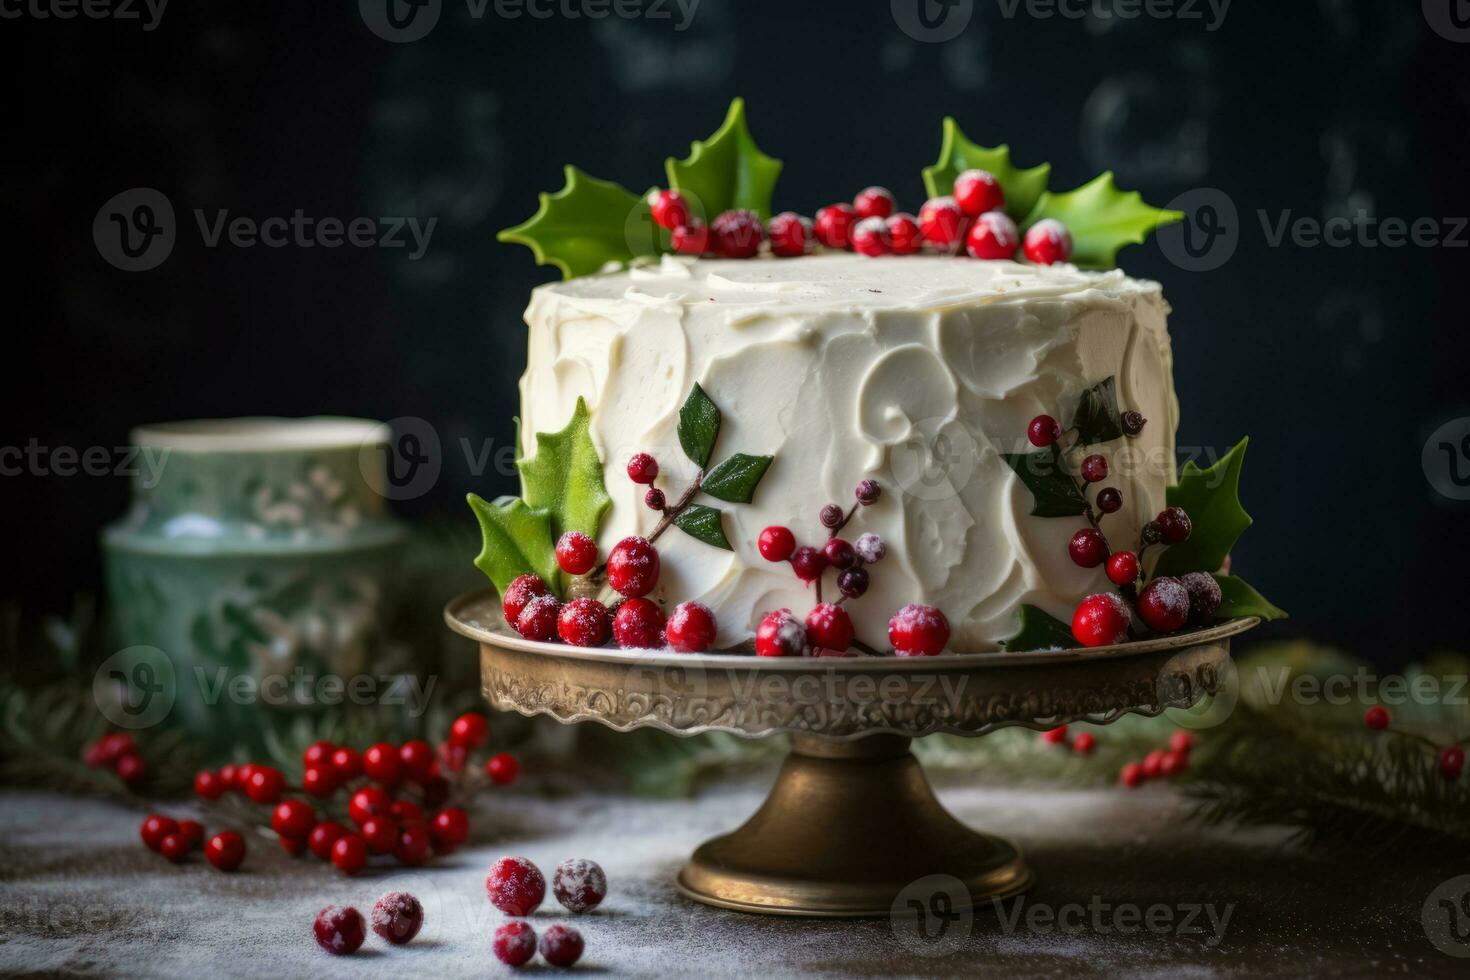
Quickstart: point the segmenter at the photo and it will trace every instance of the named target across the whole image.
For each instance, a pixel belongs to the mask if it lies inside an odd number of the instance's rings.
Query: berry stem
[[[699,490],[705,473],[702,469],[697,472],[691,484],[671,507],[666,507],[660,519],[648,539],[650,544],[654,543],[667,529],[679,515],[690,503]]]
[[[865,656],[882,657],[887,655],[859,639],[854,638],[851,645],[853,649],[857,650]]]

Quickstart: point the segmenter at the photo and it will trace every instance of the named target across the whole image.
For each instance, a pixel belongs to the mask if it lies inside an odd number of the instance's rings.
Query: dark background
[[[1235,553],[1236,569],[1294,616],[1268,634],[1310,636],[1392,664],[1444,647],[1466,649],[1461,625],[1470,511],[1433,492],[1419,458],[1431,430],[1470,411],[1466,379],[1469,249],[1269,246],[1255,212],[1321,218],[1365,208],[1380,218],[1470,215],[1470,45],[1438,37],[1415,1],[1234,2],[1217,31],[1201,20],[1006,17],[1000,0],[975,0],[967,29],[947,43],[920,42],[900,29],[888,2],[702,0],[687,31],[668,19],[472,18],[464,0],[450,0],[427,39],[392,45],[368,31],[355,3],[172,3],[151,33],[134,21],[21,17],[0,22],[7,86],[2,198],[7,235],[5,446],[122,446],[136,423],[193,417],[325,413],[427,419],[445,445],[444,474],[430,493],[398,508],[407,517],[467,520],[462,493],[511,490],[510,478],[473,474],[457,441],[510,440],[525,339],[520,317],[530,287],[555,275],[493,233],[528,216],[569,161],[638,191],[662,179],[662,159],[716,128],[732,95],[745,95],[757,140],[786,163],[775,204],[809,213],[872,182],[891,186],[911,211],[921,203],[920,169],[937,155],[941,117],[950,113],[981,143],[1010,142],[1020,164],[1053,161],[1053,187],[1073,186],[1108,168],[1159,206],[1195,187],[1221,188],[1239,208],[1238,251],[1216,271],[1178,270],[1153,243],[1124,250],[1119,262],[1130,274],[1163,280],[1170,302],[1184,445],[1223,448],[1251,434],[1243,495],[1257,522]],[[6,535],[0,599],[32,616],[65,608],[75,593],[99,589],[96,531],[125,509],[126,479],[30,474],[2,477]],[[191,214],[194,207],[263,219],[272,215],[438,217],[428,255],[413,263],[402,249],[205,248]],[[158,269],[126,274],[102,260],[92,238],[92,219],[111,196],[135,186],[162,190],[178,212],[178,245]]]

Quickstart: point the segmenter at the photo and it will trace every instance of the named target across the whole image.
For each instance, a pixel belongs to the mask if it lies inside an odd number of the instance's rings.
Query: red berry
[[[1129,609],[1125,601],[1116,593],[1109,592],[1091,595],[1081,600],[1074,613],[1071,626],[1074,638],[1084,646],[1097,647],[1121,643],[1126,639],[1130,620]]]
[[[306,838],[298,838],[281,835],[277,835],[277,841],[284,851],[293,857],[297,857],[305,853],[307,846]]]
[[[216,800],[225,792],[226,788],[223,782],[215,772],[206,770],[196,773],[193,784],[195,794],[201,798],[209,800]]]
[[[1144,778],[1141,765],[1136,762],[1129,762],[1123,766],[1120,775],[1121,782],[1126,786],[1130,788],[1135,788],[1142,784]]]
[[[111,733],[99,739],[93,747],[95,751],[91,765],[101,765],[114,764],[125,756],[136,754],[136,744],[133,736],[127,733]]]
[[[812,237],[812,226],[808,219],[788,211],[774,216],[767,225],[767,236],[770,242],[772,254],[781,257],[794,257],[802,255],[806,252],[808,240]]]
[[[668,645],[679,653],[695,653],[707,651],[714,643],[717,631],[714,614],[705,604],[695,601],[688,601],[678,604],[668,619],[665,631]]]
[[[437,751],[438,757],[443,767],[453,773],[458,773],[463,771],[467,762],[470,749],[447,741],[439,744]]]
[[[790,559],[796,547],[794,535],[789,529],[783,526],[770,526],[763,530],[758,539],[758,551],[767,561],[778,562]]]
[[[485,884],[490,903],[506,915],[518,917],[528,916],[539,906],[545,897],[546,885],[542,873],[529,859],[522,857],[502,857],[491,866]]]
[[[114,764],[117,775],[125,783],[132,785],[142,780],[146,774],[146,764],[140,755],[129,753],[118,758]]]
[[[426,741],[416,739],[404,743],[399,750],[399,757],[402,764],[403,776],[417,782],[429,777],[435,758],[434,750]]]
[[[852,248],[860,254],[872,257],[880,256],[888,253],[892,249],[887,224],[880,216],[860,219],[853,227],[850,234]]]
[[[763,236],[763,230],[759,217],[751,210],[732,210],[721,213],[710,223],[710,235],[714,252],[723,258],[750,258],[758,252]]]
[[[1438,756],[1438,769],[1445,778],[1452,779],[1458,778],[1463,770],[1465,758],[1464,750],[1458,746],[1450,746],[1443,749]]]
[[[233,831],[225,831],[213,836],[205,846],[205,855],[210,864],[222,871],[229,872],[236,870],[243,861],[246,850],[245,843],[241,835]]]
[[[369,853],[376,854],[386,854],[392,850],[397,840],[397,826],[391,818],[385,815],[370,817],[360,823],[359,833]]]
[[[153,814],[146,817],[140,825],[140,836],[144,844],[150,849],[157,851],[163,838],[178,831],[178,823],[171,818],[161,815]]]
[[[1034,446],[1043,447],[1052,445],[1060,437],[1061,431],[1060,425],[1051,415],[1041,414],[1033,418],[1028,426],[1028,439]]]
[[[369,747],[363,754],[363,770],[368,777],[386,786],[396,785],[402,774],[402,763],[398,749],[390,743],[380,742]]]
[[[1108,476],[1108,463],[1105,457],[1099,454],[1090,454],[1084,458],[1080,466],[1080,472],[1084,480],[1089,483],[1101,482]]]
[[[617,592],[628,598],[643,596],[651,592],[658,582],[660,571],[660,561],[657,549],[646,538],[634,536],[625,538],[617,543],[609,554],[607,564],[607,577],[609,585]]]
[[[426,823],[424,812],[419,805],[409,800],[395,800],[390,804],[388,815],[395,823],[401,826],[413,823]]]
[[[450,730],[449,741],[454,745],[470,749],[478,748],[487,741],[489,734],[489,725],[485,715],[478,712],[466,712],[458,717],[453,723]]]
[[[522,920],[500,925],[495,931],[492,944],[494,955],[501,961],[511,967],[519,967],[529,961],[535,954],[537,947],[537,938],[533,928]]]
[[[1158,515],[1155,520],[1161,530],[1164,542],[1169,544],[1178,543],[1188,539],[1192,531],[1192,521],[1183,508],[1176,506],[1167,508]]]
[[[355,874],[367,864],[367,845],[362,837],[353,833],[345,833],[333,842],[330,853],[332,863],[339,871],[349,875]]]
[[[448,780],[439,773],[436,768],[429,777],[422,781],[420,785],[423,803],[426,807],[433,808],[440,807],[449,798],[452,788]]]
[[[853,208],[859,218],[877,217],[886,218],[894,212],[896,201],[892,193],[887,189],[880,186],[871,186],[857,193],[853,202]]]
[[[690,223],[674,228],[671,234],[671,244],[673,249],[680,254],[700,256],[709,250],[709,227],[702,222],[692,221]]]
[[[882,492],[881,486],[873,479],[863,479],[855,486],[854,495],[859,504],[863,506],[870,506],[876,503],[881,496]]]
[[[1112,486],[1097,491],[1096,502],[1099,510],[1104,513],[1114,513],[1120,509],[1123,502],[1121,492]]]
[[[340,747],[331,755],[331,766],[339,782],[345,782],[360,775],[362,770],[361,761],[361,754],[355,749],[348,747]]]
[[[841,203],[822,208],[816,212],[814,224],[814,234],[820,243],[828,248],[844,249],[849,247],[852,228],[858,218],[857,212],[851,205]]]
[[[371,817],[389,815],[391,802],[387,794],[381,788],[369,786],[358,790],[349,800],[348,813],[351,820],[360,826]]]
[[[605,643],[609,633],[609,620],[606,608],[599,600],[588,597],[581,597],[572,600],[564,605],[558,615],[557,632],[563,641],[571,645],[583,647],[596,647]]]
[[[560,863],[553,874],[552,885],[553,894],[564,907],[576,914],[590,911],[599,905],[607,895],[607,880],[603,869],[595,862],[584,859],[567,859]]]
[[[644,499],[645,506],[652,510],[661,512],[665,509],[667,501],[664,492],[657,488],[650,488],[646,493]]]
[[[1054,219],[1043,219],[1028,229],[1024,237],[1023,250],[1027,259],[1035,264],[1047,265],[1068,261],[1072,253],[1072,237],[1064,225]]]
[[[1048,744],[1064,744],[1066,741],[1068,729],[1066,725],[1062,725],[1048,730],[1042,733],[1041,739]]]
[[[935,246],[952,254],[958,250],[962,242],[966,228],[966,216],[952,196],[944,196],[928,199],[918,213],[918,221],[924,240]]]
[[[199,821],[185,819],[178,821],[178,828],[176,832],[184,841],[188,849],[192,850],[203,842],[204,827]]]
[[[1190,622],[1202,625],[1213,621],[1223,598],[1221,587],[1211,574],[1203,572],[1191,572],[1179,577],[1190,596]]]
[[[870,579],[869,573],[866,568],[858,567],[844,569],[837,577],[837,585],[840,592],[848,598],[856,598],[861,596],[868,590]]]
[[[1077,531],[1069,542],[1069,554],[1074,563],[1082,567],[1091,568],[1101,565],[1108,556],[1107,542],[1101,532],[1094,528],[1089,527]]]
[[[436,846],[458,847],[467,840],[469,829],[468,817],[463,809],[451,807],[443,810],[436,814],[430,825],[430,832]]]
[[[1154,750],[1147,753],[1142,763],[1142,773],[1145,779],[1159,778],[1163,773],[1165,751]]]
[[[810,546],[803,546],[796,549],[791,558],[791,562],[794,572],[800,580],[808,584],[820,577],[826,568],[826,559],[821,552]]]
[[[242,788],[239,781],[238,768],[235,764],[226,764],[219,769],[219,778],[226,791],[237,790]]]
[[[829,539],[823,546],[822,551],[823,556],[829,566],[838,569],[846,569],[851,567],[856,559],[856,555],[852,545],[844,539],[834,537]]]
[[[1137,604],[1138,615],[1152,630],[1165,633],[1180,629],[1188,622],[1190,607],[1189,592],[1177,578],[1165,576],[1151,580],[1140,595]]]
[[[302,758],[303,766],[321,765],[329,762],[332,754],[336,748],[332,743],[324,740],[318,740],[304,750]]]
[[[655,649],[663,646],[664,613],[655,603],[645,598],[633,598],[622,602],[613,617],[612,630],[614,640],[621,649]]]
[[[1085,732],[1077,735],[1073,742],[1072,746],[1074,751],[1080,754],[1090,754],[1096,746],[1096,738],[1090,733]]]
[[[401,891],[392,891],[380,896],[371,913],[372,930],[381,938],[395,945],[402,945],[411,941],[419,932],[424,922],[424,910],[422,904],[411,894]]]
[[[1185,770],[1188,766],[1188,754],[1172,751],[1168,751],[1163,753],[1160,763],[1160,776],[1167,778]]]
[[[1392,721],[1389,711],[1381,705],[1375,705],[1366,710],[1364,717],[1364,724],[1371,730],[1386,730]]]
[[[328,765],[315,765],[307,767],[303,772],[302,781],[302,789],[309,795],[319,798],[328,798],[336,791],[338,783],[335,771]]]
[[[938,608],[917,604],[909,604],[902,608],[890,619],[888,634],[890,643],[898,656],[933,656],[943,651],[950,638],[950,626],[944,614]]]
[[[555,546],[555,555],[559,567],[569,575],[583,575],[592,570],[597,560],[597,546],[590,536],[582,532],[571,531],[562,535]]]
[[[312,828],[307,837],[307,844],[312,853],[317,857],[323,860],[329,860],[331,856],[332,845],[349,831],[341,824],[334,821],[323,821]]]
[[[273,812],[271,824],[276,833],[286,837],[303,838],[307,836],[315,823],[315,814],[311,805],[299,800],[285,800],[278,804]]]
[[[550,590],[539,576],[531,573],[526,573],[517,577],[506,589],[503,599],[503,614],[507,624],[515,624],[524,606],[534,597],[551,595]]]
[[[645,452],[634,453],[627,465],[627,475],[632,482],[642,485],[652,484],[659,474],[659,465],[653,456]]]
[[[265,766],[257,766],[251,773],[245,788],[246,795],[256,804],[273,804],[279,801],[285,788],[285,779],[282,773],[273,767]]]
[[[1135,582],[1138,578],[1140,571],[1140,565],[1136,554],[1130,551],[1122,551],[1112,554],[1106,561],[1106,573],[1109,580],[1118,585],[1124,585]]]
[[[518,776],[520,767],[516,758],[508,753],[500,753],[487,760],[485,767],[486,774],[495,784],[506,785],[513,783]]]
[[[805,648],[807,631],[805,625],[787,607],[765,614],[758,626],[756,632],[756,655],[769,657],[788,656],[800,656]]]
[[[522,610],[515,624],[518,633],[526,639],[544,642],[556,637],[558,620],[562,604],[552,595],[534,597]]]
[[[397,832],[397,839],[392,851],[394,858],[401,864],[408,866],[417,866],[422,864],[428,859],[433,842],[429,828],[420,822],[400,828]]]
[[[890,216],[886,220],[888,235],[893,253],[903,255],[916,253],[922,248],[923,238],[919,225],[915,218],[907,213],[901,212]]]
[[[173,833],[165,836],[160,842],[158,850],[161,855],[172,863],[181,862],[187,855],[190,848],[185,838],[179,833]]]
[[[1193,747],[1195,740],[1193,735],[1187,731],[1179,730],[1171,734],[1169,742],[1170,750],[1181,753],[1188,753]]]
[[[1019,239],[1019,234],[1015,224],[1003,211],[988,211],[976,218],[967,235],[966,246],[968,252],[973,258],[989,260],[1001,260],[1013,258]]]
[[[956,176],[953,187],[953,196],[960,209],[968,216],[977,216],[1003,208],[1005,203],[1005,196],[1003,188],[997,178],[989,172],[981,169],[969,169]]]
[[[690,210],[687,202],[677,190],[667,189],[654,189],[647,197],[653,219],[660,227],[671,230],[688,223],[690,216]]]
[[[848,613],[841,607],[831,603],[820,603],[806,617],[806,640],[812,647],[837,651],[846,651],[852,644],[854,637],[854,628]]]
[[[553,924],[541,935],[539,949],[544,959],[553,966],[568,968],[576,963],[584,951],[584,940],[577,930],[561,924]]]
[[[349,955],[361,947],[366,935],[366,927],[363,917],[355,908],[330,905],[319,912],[312,926],[318,946],[335,955]]]
[[[854,545],[854,549],[858,556],[869,565],[879,563],[886,555],[886,546],[879,536],[870,531],[859,536]]]

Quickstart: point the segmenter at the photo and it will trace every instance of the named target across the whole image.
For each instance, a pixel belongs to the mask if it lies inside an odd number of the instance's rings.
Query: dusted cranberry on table
[[[877,217],[885,218],[891,215],[896,207],[896,200],[890,190],[880,186],[870,186],[859,192],[854,198],[853,209],[859,218]]]
[[[950,626],[943,612],[934,607],[918,604],[908,604],[901,609],[890,619],[888,636],[897,656],[931,656],[941,653],[950,640]]]
[[[213,836],[205,846],[205,856],[210,863],[219,870],[229,872],[236,870],[243,861],[246,851],[245,843],[241,835],[233,831],[224,831]]]
[[[362,916],[355,908],[330,905],[318,912],[313,928],[317,943],[325,950],[335,955],[348,955],[360,948],[366,936],[366,927]]]
[[[763,228],[759,218],[752,210],[731,210],[720,214],[710,223],[710,234],[712,247],[716,254],[725,258],[748,258],[757,254],[763,238]]]
[[[525,857],[509,856],[498,860],[490,867],[485,884],[488,897],[492,905],[507,915],[520,917],[530,915],[544,900],[546,889],[545,879],[535,864]]]
[[[858,219],[857,211],[850,204],[840,203],[825,207],[817,211],[814,222],[814,234],[820,243],[828,248],[844,249],[849,247],[852,228]]]
[[[976,259],[991,260],[1002,260],[1012,258],[1019,242],[1019,233],[1015,224],[1003,211],[989,211],[976,218],[967,235],[966,246],[968,253]]]
[[[763,530],[758,539],[758,549],[763,558],[772,563],[791,559],[796,547],[795,535],[787,528],[782,526],[770,526]]]
[[[709,607],[697,601],[688,601],[678,604],[668,619],[665,629],[667,644],[676,651],[683,653],[697,653],[709,650],[714,643],[717,631],[715,617]]]
[[[555,870],[552,881],[553,894],[564,907],[573,912],[582,913],[591,911],[605,899],[608,889],[605,871],[595,862],[584,859],[568,859],[561,862]]]
[[[690,211],[688,203],[679,191],[670,189],[656,189],[650,192],[647,199],[654,222],[661,227],[671,230],[688,223],[690,219]]]
[[[1075,564],[1085,568],[1094,568],[1102,564],[1108,558],[1108,549],[1106,541],[1101,532],[1095,528],[1089,527],[1077,531],[1070,540],[1068,549],[1070,557]]]
[[[953,187],[953,197],[958,206],[966,215],[977,216],[1003,208],[1005,204],[1005,193],[999,181],[991,172],[980,169],[969,169],[959,174],[955,179]]]
[[[660,571],[660,561],[658,551],[652,543],[640,536],[632,536],[620,540],[609,553],[607,564],[607,574],[608,584],[621,595],[631,598],[643,596],[651,592],[658,582]]]
[[[525,639],[544,642],[556,637],[561,604],[554,596],[535,596],[524,607],[515,623],[516,630]]]
[[[886,220],[878,217],[860,219],[851,229],[851,244],[853,249],[860,254],[871,257],[885,255],[891,251],[891,241]]]
[[[532,599],[538,596],[547,596],[552,593],[540,576],[530,573],[519,575],[506,589],[502,605],[504,617],[507,624],[515,624],[524,606]]]
[[[1177,578],[1166,576],[1151,580],[1139,596],[1137,607],[1139,617],[1152,629],[1158,632],[1171,632],[1182,628],[1189,620],[1191,603],[1188,590]]]
[[[758,625],[756,632],[756,655],[769,657],[788,656],[800,656],[805,649],[807,632],[805,624],[786,607],[766,614]]]
[[[537,948],[537,938],[534,930],[528,923],[521,921],[503,923],[495,931],[492,944],[494,955],[502,962],[513,967],[522,966],[534,956]]]
[[[540,937],[539,948],[544,959],[555,967],[568,968],[576,963],[584,951],[584,941],[578,930],[561,924],[553,924]]]
[[[916,253],[923,247],[923,237],[919,225],[913,216],[907,213],[902,212],[889,216],[886,220],[887,230],[892,252],[899,255],[906,255]]]
[[[812,224],[808,219],[789,211],[774,216],[767,225],[767,236],[773,254],[779,257],[794,257],[802,255],[806,252],[808,243],[812,236]]]
[[[588,647],[600,646],[607,641],[609,633],[609,617],[605,606],[597,600],[589,597],[581,597],[572,600],[561,607],[557,622],[557,632],[563,641],[573,646]]]
[[[655,649],[664,645],[663,631],[665,624],[665,615],[657,604],[645,598],[627,599],[621,603],[613,617],[612,630],[614,640],[621,649]]]
[[[371,913],[372,929],[378,936],[395,945],[406,944],[418,934],[424,923],[424,911],[421,903],[411,894],[401,891],[392,891],[381,896],[375,904]]]
[[[671,233],[671,246],[679,254],[699,256],[709,251],[709,227],[702,222],[692,221],[690,223],[676,227]]]
[[[962,244],[967,226],[966,216],[952,196],[943,196],[929,199],[921,208],[918,215],[918,223],[924,240],[940,249],[952,254],[958,251]]]
[[[569,575],[580,576],[592,570],[597,561],[597,547],[595,541],[587,534],[577,531],[569,531],[562,535],[555,546],[555,556],[559,567]]]
[[[1075,639],[1084,646],[1094,647],[1121,643],[1126,639],[1130,621],[1129,607],[1118,593],[1108,592],[1088,596],[1080,602],[1072,617],[1072,631]]]
[[[1033,263],[1041,265],[1048,265],[1067,261],[1071,258],[1073,244],[1071,235],[1062,223],[1053,219],[1043,219],[1028,229],[1024,237],[1023,251],[1027,259]]]
[[[854,628],[846,609],[832,603],[820,603],[808,615],[806,621],[807,641],[812,647],[836,651],[845,651],[852,645],[854,638]]]

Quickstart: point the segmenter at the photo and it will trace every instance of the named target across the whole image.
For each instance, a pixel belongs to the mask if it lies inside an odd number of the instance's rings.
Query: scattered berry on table
[[[621,595],[631,598],[643,596],[651,592],[658,582],[660,571],[660,559],[657,549],[645,538],[638,536],[630,536],[619,541],[610,551],[607,562],[607,583]]]
[[[688,601],[678,604],[668,619],[665,629],[667,644],[676,651],[683,653],[695,653],[707,651],[713,646],[717,632],[715,616],[708,606],[696,601]]]
[[[490,867],[485,883],[488,897],[492,905],[507,915],[519,917],[530,915],[544,901],[546,889],[545,879],[539,869],[528,858],[517,856],[507,856],[499,859]]]
[[[833,537],[828,539],[823,545],[822,552],[824,558],[829,566],[840,570],[850,568],[856,559],[855,551],[852,545],[842,538]]]
[[[812,225],[809,220],[790,211],[777,214],[767,225],[767,235],[773,255],[780,257],[795,257],[806,253],[808,241],[812,236]]]
[[[1046,414],[1041,414],[1034,417],[1028,425],[1028,440],[1036,447],[1046,447],[1055,443],[1061,434],[1061,427],[1055,418]]]
[[[967,235],[966,246],[968,253],[974,258],[986,260],[1000,260],[1012,258],[1017,247],[1019,234],[1014,221],[1001,211],[989,211],[976,218]]]
[[[1113,513],[1121,509],[1123,501],[1121,492],[1117,488],[1107,487],[1098,491],[1096,498],[1098,509],[1104,513]]]
[[[1137,581],[1140,572],[1140,565],[1136,554],[1131,551],[1119,551],[1108,557],[1106,564],[1106,573],[1110,581],[1118,585],[1126,585]]]
[[[291,799],[283,801],[277,805],[273,812],[271,822],[272,827],[279,835],[295,838],[305,838],[316,822],[314,809],[303,801]]]
[[[517,631],[525,639],[544,642],[556,637],[561,604],[554,596],[545,595],[532,598],[521,611],[514,624]]]
[[[886,221],[879,217],[861,218],[852,228],[850,235],[853,250],[865,256],[874,257],[888,254],[892,248]]]
[[[1188,539],[1192,531],[1192,521],[1183,508],[1176,506],[1166,508],[1157,516],[1156,521],[1160,528],[1163,541],[1170,544],[1178,543]]]
[[[406,944],[414,938],[422,928],[424,920],[423,906],[416,897],[404,891],[394,891],[383,894],[376,902],[371,913],[372,931],[385,940],[396,945]]]
[[[778,562],[790,559],[796,547],[795,537],[788,528],[781,526],[769,526],[762,531],[758,539],[758,551],[767,561]]]
[[[653,219],[660,227],[671,230],[688,223],[690,219],[690,211],[688,203],[680,192],[670,189],[656,189],[650,192],[647,199]]]
[[[860,567],[844,569],[837,577],[837,585],[841,594],[849,598],[857,598],[865,594],[869,586],[870,578],[867,569]]]
[[[537,938],[534,930],[528,923],[521,921],[503,923],[495,931],[492,944],[492,949],[497,959],[511,967],[521,967],[534,956],[537,946]]]
[[[823,245],[830,248],[844,249],[849,247],[852,228],[858,218],[856,210],[850,204],[840,203],[822,208],[816,212],[814,223],[814,233],[818,241]]]
[[[323,860],[330,860],[332,845],[341,837],[348,833],[347,828],[338,822],[332,821],[323,821],[312,828],[307,837],[307,846],[315,856]]]
[[[587,534],[577,531],[570,531],[563,534],[558,541],[555,548],[555,556],[559,567],[569,575],[583,575],[592,570],[597,561],[597,547],[595,541]]]
[[[918,223],[911,214],[901,212],[886,217],[886,224],[889,241],[894,254],[905,255],[917,253],[923,247],[923,236]]]
[[[890,619],[888,634],[890,643],[898,656],[933,656],[942,652],[950,639],[950,626],[944,614],[937,608],[919,604],[908,604],[901,609]]]
[[[598,863],[585,859],[575,858],[562,861],[553,873],[552,886],[553,893],[562,906],[575,913],[585,913],[595,908],[605,899],[608,889],[605,872]]]
[[[1140,412],[1129,410],[1121,413],[1121,422],[1125,435],[1132,437],[1136,437],[1142,432],[1147,420]]]
[[[806,626],[788,607],[767,613],[763,618],[756,629],[756,655],[769,657],[786,656],[801,656],[806,644]]]
[[[176,821],[166,816],[155,814],[145,817],[140,826],[140,836],[144,844],[150,849],[157,851],[164,837],[177,832],[178,826]]]
[[[665,615],[657,604],[645,598],[627,599],[619,605],[612,622],[612,634],[615,642],[621,649],[655,649],[664,646]]]
[[[1101,532],[1095,528],[1087,527],[1076,532],[1069,542],[1068,551],[1073,562],[1081,567],[1094,568],[1102,564],[1108,558],[1108,549],[1106,541]]]
[[[1043,219],[1027,230],[1023,243],[1023,252],[1028,260],[1039,265],[1047,265],[1068,261],[1072,253],[1073,244],[1071,234],[1062,223],[1053,219]]]
[[[863,506],[870,506],[876,503],[882,494],[881,486],[875,480],[864,479],[857,484],[854,491],[855,499]]]
[[[1368,729],[1377,731],[1386,730],[1392,721],[1388,709],[1380,705],[1373,705],[1366,710],[1363,721]]]
[[[959,174],[955,179],[953,186],[953,198],[963,213],[970,216],[978,216],[1004,207],[1005,197],[1003,189],[998,179],[988,171],[977,169],[969,169]]]
[[[574,598],[561,607],[557,620],[557,631],[562,640],[571,645],[583,647],[596,647],[605,643],[609,634],[609,617],[605,606],[597,600],[589,597]]]
[[[667,501],[664,493],[661,489],[650,487],[645,494],[644,503],[650,509],[656,511],[664,511]]]
[[[475,749],[485,744],[489,736],[489,724],[485,715],[478,712],[468,712],[459,716],[453,723],[450,730],[449,739],[452,744],[469,749]]]
[[[857,555],[867,564],[874,564],[880,562],[886,555],[886,546],[879,535],[870,531],[859,536],[854,543],[854,549]]]
[[[1089,595],[1081,601],[1074,613],[1071,626],[1074,638],[1086,647],[1096,647],[1121,643],[1126,639],[1130,621],[1129,608],[1121,596],[1112,592]]]
[[[549,596],[551,591],[540,577],[530,572],[519,576],[507,587],[503,599],[502,607],[505,620],[508,624],[515,624],[523,608],[532,599],[538,596]]]
[[[1191,572],[1179,577],[1181,582],[1188,592],[1190,599],[1189,622],[1202,625],[1213,621],[1223,598],[1221,587],[1211,574],[1203,572]]]
[[[823,506],[819,512],[819,522],[825,527],[829,529],[837,528],[842,523],[844,515],[842,508],[835,504],[828,504]]]
[[[499,785],[508,785],[514,782],[519,773],[520,767],[517,759],[509,753],[499,753],[487,760],[485,767],[487,776],[495,783]]]
[[[638,452],[631,457],[626,468],[629,479],[636,484],[645,485],[652,484],[660,474],[659,465],[653,456],[645,452]]]
[[[1106,479],[1109,471],[1107,459],[1099,454],[1091,454],[1084,458],[1080,466],[1080,474],[1087,483],[1096,483]]]
[[[313,928],[317,943],[325,950],[335,955],[348,955],[360,948],[366,936],[366,927],[362,916],[355,908],[330,905],[321,910],[316,917]]]
[[[1176,631],[1188,623],[1190,612],[1190,594],[1178,578],[1163,576],[1152,579],[1139,596],[1137,607],[1140,618],[1153,630],[1163,633]]]
[[[245,843],[241,835],[233,831],[224,831],[213,836],[205,846],[205,854],[208,861],[218,870],[229,872],[236,870],[243,861],[246,851]]]
[[[870,186],[859,192],[853,200],[853,208],[859,218],[877,217],[885,218],[892,214],[896,206],[896,200],[890,190],[880,186]]]
[[[687,255],[701,255],[709,250],[709,227],[702,222],[692,221],[673,229],[671,236],[671,245],[676,252]]]
[[[820,577],[826,568],[826,559],[820,551],[810,546],[803,546],[796,549],[791,558],[793,570],[798,578],[805,583],[810,583]]]
[[[854,638],[854,627],[846,610],[840,606],[830,603],[820,603],[806,617],[806,636],[808,644],[812,647],[836,651],[845,651],[852,646]]]
[[[569,968],[577,962],[584,950],[584,941],[578,930],[561,924],[553,924],[542,935],[539,942],[539,949],[544,959],[552,965],[563,968]]]
[[[367,776],[385,786],[391,786],[397,783],[402,775],[403,765],[398,749],[388,742],[379,742],[369,747],[363,754],[363,769]]]
[[[710,224],[711,247],[716,254],[725,258],[750,258],[758,252],[764,233],[762,225],[755,212],[747,210],[731,210],[719,214]]]
[[[336,868],[345,874],[352,875],[359,871],[366,865],[368,848],[363,838],[357,834],[347,832],[333,842],[330,853],[331,861]]]

